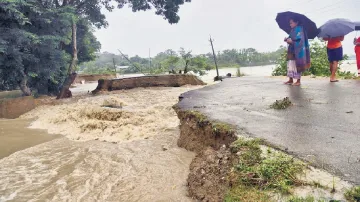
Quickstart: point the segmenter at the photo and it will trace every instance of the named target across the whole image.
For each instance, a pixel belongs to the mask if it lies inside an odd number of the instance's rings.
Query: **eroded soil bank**
[[[187,180],[189,195],[193,198],[200,201],[284,201],[356,201],[356,196],[350,195],[349,191],[353,186],[349,183],[320,169],[317,169],[297,159],[282,152],[266,146],[266,143],[256,139],[252,139],[229,125],[212,121],[197,111],[182,110],[175,104],[174,108],[180,120],[180,136],[178,141],[178,145],[188,150],[196,152],[196,156],[190,165],[190,172]]]

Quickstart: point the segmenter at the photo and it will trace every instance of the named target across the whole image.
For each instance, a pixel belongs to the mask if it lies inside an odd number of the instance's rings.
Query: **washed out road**
[[[338,83],[331,83],[327,80],[304,80],[301,87],[284,85],[280,79],[254,77],[226,78],[221,83],[185,93],[181,95],[182,99],[179,104],[179,108],[201,111],[211,119],[236,125],[241,133],[254,137],[261,138],[272,144],[281,148],[294,155],[330,172],[338,175],[344,179],[354,183],[360,186],[360,81],[350,80],[343,80]],[[293,104],[288,109],[282,110],[270,109],[270,105],[277,100],[283,99],[285,97],[289,97]]]

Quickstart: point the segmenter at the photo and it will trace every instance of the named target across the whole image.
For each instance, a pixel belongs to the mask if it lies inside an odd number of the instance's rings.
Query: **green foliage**
[[[223,52],[219,52],[217,55],[218,65],[220,67],[245,66],[253,66],[266,65],[273,64],[275,63],[277,58],[282,54],[285,48],[286,47],[281,46],[279,49],[273,52],[267,52],[261,53],[256,50],[253,48],[249,48],[237,50],[238,49],[224,50]],[[212,54],[207,54],[209,60],[212,60]]]
[[[184,72],[186,66],[187,71],[192,71],[198,74],[203,75],[207,71],[215,69],[212,53],[193,55],[190,51],[180,47],[179,52],[169,49],[159,53],[151,59],[151,73],[159,74],[171,71],[173,73]],[[241,66],[258,65],[266,65],[275,63],[280,54],[284,52],[284,47],[280,47],[277,51],[264,53],[259,53],[253,48],[238,50],[235,49],[231,50],[224,50],[223,52],[219,52],[218,57],[218,63],[219,67]],[[112,63],[112,58],[115,58],[117,65],[129,66],[130,65],[127,61],[123,60],[121,56],[108,53],[103,53],[98,55],[98,57],[95,62],[98,69],[106,69],[108,64]],[[149,58],[142,58],[138,56],[130,58],[131,61],[138,64],[142,69],[149,69]],[[90,73],[87,69],[87,63],[82,64],[79,68],[85,72]],[[133,73],[140,72],[135,68],[130,68],[124,72],[127,73]]]
[[[310,44],[311,67],[311,68],[303,73],[303,75],[327,76],[330,76],[329,62],[328,60],[327,53],[327,49],[325,44],[318,41],[315,41]],[[276,62],[276,68],[273,70],[272,75],[275,76],[286,76],[287,74],[287,62],[286,58],[287,54],[285,49],[283,52]],[[346,78],[351,78],[355,76],[353,74],[349,72],[345,72],[341,71],[341,68],[342,62],[339,62],[339,66],[337,74],[338,76]],[[344,55],[344,60],[348,60],[348,56]]]
[[[81,64],[85,62],[91,61],[95,60],[97,56],[96,53],[100,51],[101,45],[94,35],[94,30],[91,26],[91,25],[87,20],[83,19],[79,19],[77,23],[77,39],[78,59],[78,63]],[[71,53],[72,51],[72,47],[70,43],[64,47],[67,53]]]
[[[347,191],[345,194],[346,199],[351,202],[360,202],[360,186],[356,187],[355,187]]]
[[[281,100],[277,100],[271,105],[270,106],[271,109],[285,109],[292,105],[292,103],[288,97],[285,98]]]
[[[265,192],[261,190],[259,190],[254,187],[249,187],[240,185],[235,187],[225,196],[224,202],[242,202],[244,201],[249,202],[267,202],[272,201],[270,196]]]
[[[65,66],[68,58],[66,53],[58,47],[61,42],[69,42],[66,39],[67,29],[63,29],[63,26],[67,26],[69,19],[65,17],[72,10],[67,8],[56,10],[49,9],[42,7],[37,7],[37,2],[31,0],[27,1],[3,0],[4,5],[0,9],[0,21],[3,22],[0,27],[0,41],[2,41],[2,51],[0,55],[0,75],[2,82],[0,85],[0,89],[12,90],[17,88],[21,81],[25,81],[24,86],[28,86],[32,88],[41,88],[44,83],[51,85],[53,80],[49,78],[55,78],[61,75],[62,67]],[[43,80],[42,84],[37,81]],[[14,18],[12,16],[19,16]]]
[[[92,25],[98,28],[108,26],[105,16],[102,12],[104,8],[111,11],[115,8],[114,3],[118,3],[118,8],[122,8],[126,3],[135,11],[155,9],[157,15],[161,15],[171,23],[175,23],[179,21],[179,17],[177,14],[179,6],[191,0],[170,1],[166,0],[154,1],[131,0],[127,1],[119,0],[109,0],[101,1],[97,0],[75,1],[62,1],[14,0],[1,0],[0,15],[0,90],[10,90],[18,88],[19,85],[25,94],[29,94],[30,88],[39,93],[56,93],[59,83],[63,81],[67,75],[67,66],[69,65],[71,57],[75,58],[72,47],[72,33],[70,29],[73,23],[76,23],[77,29],[77,39],[78,59],[71,67],[71,71],[76,67],[76,62],[83,63],[96,59],[96,53],[100,48],[100,44],[93,34]],[[96,69],[92,63],[88,69]],[[108,71],[109,65],[104,68]]]
[[[234,170],[230,175],[233,186],[227,195],[228,201],[238,201],[229,199],[240,199],[245,196],[246,198],[255,196],[257,198],[261,201],[267,199],[265,195],[267,191],[275,191],[287,194],[289,193],[292,187],[299,184],[299,182],[296,177],[298,174],[302,173],[305,168],[304,164],[295,160],[289,156],[278,152],[268,152],[266,156],[262,155],[262,151],[259,144],[260,141],[255,139],[248,140],[244,139],[239,139],[230,146],[231,152],[236,153],[238,157],[238,161],[235,165]],[[241,191],[242,190],[249,190],[249,192]],[[258,191],[264,191],[260,194]]]
[[[297,197],[293,196],[294,197],[290,197],[288,200],[288,202],[324,202],[327,200],[320,199],[316,200],[313,196],[308,196],[304,198],[305,197]],[[335,202],[335,200],[331,200],[334,202]]]

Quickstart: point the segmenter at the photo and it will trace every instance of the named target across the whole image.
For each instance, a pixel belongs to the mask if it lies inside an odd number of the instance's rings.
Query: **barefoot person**
[[[295,18],[290,20],[290,27],[293,29],[290,33],[289,37],[285,38],[285,40],[288,44],[287,61],[288,59],[287,66],[287,75],[290,79],[284,84],[287,84],[299,86],[301,83],[301,75],[304,71],[310,67],[310,55],[308,38],[306,32],[303,27],[299,24],[299,20]],[[294,79],[297,81],[294,83]]]
[[[338,80],[336,78],[336,74],[338,67],[338,62],[342,60],[343,60],[343,50],[341,41],[345,40],[344,39],[344,36],[338,36],[340,37],[330,38],[323,38],[324,40],[328,42],[327,45],[327,51],[328,59],[330,63],[330,70],[331,74],[330,78],[330,82],[338,82]]]
[[[356,56],[357,66],[358,72],[358,76],[360,76],[360,37],[354,39],[355,50]]]

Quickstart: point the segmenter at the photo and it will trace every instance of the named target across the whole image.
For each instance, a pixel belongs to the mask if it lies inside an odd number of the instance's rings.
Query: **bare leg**
[[[331,74],[330,81],[336,81],[336,74],[338,66],[338,61],[334,61],[333,63],[332,61],[332,69]]]
[[[332,75],[332,71],[333,67],[332,69],[333,63],[334,62],[330,62],[329,65],[330,74]]]

